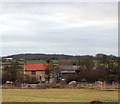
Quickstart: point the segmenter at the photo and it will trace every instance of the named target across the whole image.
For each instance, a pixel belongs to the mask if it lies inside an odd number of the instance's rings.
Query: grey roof
[[[78,69],[78,66],[61,66],[60,64],[59,69],[62,71],[74,71]]]
[[[75,71],[61,71],[61,73],[75,73]]]

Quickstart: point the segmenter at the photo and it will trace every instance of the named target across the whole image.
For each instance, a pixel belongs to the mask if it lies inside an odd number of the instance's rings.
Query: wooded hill
[[[89,58],[93,60],[99,59],[100,58],[104,56],[105,55],[106,56],[108,55],[102,54],[97,54],[94,58],[94,56],[87,55],[83,56],[76,56],[61,54],[18,54],[14,55],[7,56],[4,58],[14,58],[16,60],[22,59],[31,60],[46,60],[50,59],[57,60],[68,60],[66,59],[71,60],[76,60],[82,58]],[[117,57],[115,56],[111,56],[115,58]]]

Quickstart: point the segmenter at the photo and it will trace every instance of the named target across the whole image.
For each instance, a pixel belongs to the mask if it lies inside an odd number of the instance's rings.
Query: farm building
[[[45,73],[46,69],[46,66],[50,66],[50,63],[45,63],[43,64],[25,64],[24,70],[24,74],[31,76],[37,77],[36,78],[40,81],[47,81],[47,78]],[[65,66],[53,64],[53,65],[55,69],[55,66],[59,67],[53,71],[53,76],[50,80],[50,82],[56,82],[61,79],[63,78],[67,78],[65,77],[70,74],[75,74],[77,69],[78,69],[78,66],[71,66],[73,65],[69,66]]]
[[[46,64],[25,64],[24,70],[24,74],[31,76],[37,77],[39,81],[46,81],[45,73],[46,67],[47,66],[51,65],[48,63],[44,63]]]
[[[75,73],[78,68],[78,66],[71,66],[73,65],[69,66],[61,66],[60,64],[59,68],[61,77],[64,78],[69,74],[75,74]]]
[[[3,57],[2,60],[2,62],[10,62],[14,60],[13,58],[7,58]]]

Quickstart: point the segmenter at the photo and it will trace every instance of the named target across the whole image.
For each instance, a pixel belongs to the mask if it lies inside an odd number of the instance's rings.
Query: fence
[[[105,90],[106,89],[118,89],[119,87],[119,83],[118,82],[114,82],[113,80],[112,84],[108,83],[104,81],[105,82],[97,81],[94,83],[84,83],[86,82],[82,83],[78,83],[77,86],[77,88],[82,88],[95,89]]]
[[[67,88],[74,88],[83,89],[81,88],[86,89],[98,89],[102,90],[109,89],[119,89],[119,83],[118,82],[114,82],[113,80],[112,84],[108,83],[104,81],[105,82],[97,81],[94,83],[89,83],[83,82],[85,83],[81,82],[71,85],[67,84],[54,84],[56,83],[52,84],[47,83],[43,84],[16,84],[18,85],[12,84],[5,84],[1,87],[4,88],[19,88],[23,89],[26,88],[24,89],[31,88],[39,88],[37,89],[41,88],[40,89],[44,88],[42,89],[47,88],[64,88],[62,89]]]

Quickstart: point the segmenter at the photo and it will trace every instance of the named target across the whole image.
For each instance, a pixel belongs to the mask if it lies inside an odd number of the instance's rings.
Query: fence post
[[[112,85],[113,90],[115,88],[115,84],[113,80]]]
[[[106,82],[104,80],[104,91],[106,88]]]
[[[101,91],[103,88],[103,82],[101,82]]]
[[[98,80],[96,83],[96,89],[98,89]]]
[[[117,89],[119,89],[119,82],[117,82]]]

